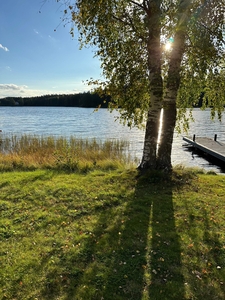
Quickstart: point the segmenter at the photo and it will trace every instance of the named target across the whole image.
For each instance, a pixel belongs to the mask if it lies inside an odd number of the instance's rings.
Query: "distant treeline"
[[[100,97],[97,93],[83,92],[85,93],[73,94],[67,94],[59,95],[55,94],[51,95],[47,95],[31,97],[8,97],[0,99],[0,106],[55,106],[74,107],[98,108],[97,107],[107,108],[110,101],[112,101],[109,96],[104,98]],[[201,93],[197,103],[192,107],[201,107],[203,103],[203,99],[204,93]]]
[[[0,106],[56,106],[75,107],[79,107],[96,108],[100,106],[103,108],[108,108],[108,102],[110,101],[109,97],[106,99],[101,97],[95,93],[86,92],[84,93],[75,94],[55,95],[49,95],[30,97],[8,97],[0,99]]]

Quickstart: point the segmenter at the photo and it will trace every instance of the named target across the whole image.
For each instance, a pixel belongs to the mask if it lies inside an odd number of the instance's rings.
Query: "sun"
[[[170,41],[169,41],[164,45],[166,46],[164,46],[166,51],[170,51],[172,49],[172,45]]]
[[[174,38],[172,37],[170,37],[166,42],[164,46],[165,51],[167,51],[167,52],[172,50],[172,46],[174,42]]]

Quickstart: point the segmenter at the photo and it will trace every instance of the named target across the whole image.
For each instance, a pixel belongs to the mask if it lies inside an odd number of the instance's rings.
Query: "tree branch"
[[[139,7],[140,7],[140,8],[145,10],[145,6],[140,4],[141,3],[137,3],[136,1],[130,1],[131,3]]]
[[[122,15],[121,18],[117,17],[118,16],[113,15],[113,18],[118,21],[125,25],[129,26],[132,30],[131,32],[136,32],[137,34],[138,30],[137,32],[135,25],[133,23],[131,18],[129,18],[131,17],[127,15],[125,20],[124,20]],[[139,38],[143,41],[145,41],[145,38],[141,35],[139,35]]]
[[[199,21],[198,24],[205,28],[209,33],[215,37],[218,37],[216,33],[215,33],[208,27],[203,23]],[[225,44],[225,40],[223,39],[218,39],[224,44]]]

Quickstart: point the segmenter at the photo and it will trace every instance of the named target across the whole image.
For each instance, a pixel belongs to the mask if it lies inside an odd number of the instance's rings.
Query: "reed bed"
[[[129,154],[129,142],[124,140],[108,140],[104,141],[93,139],[84,139],[72,137],[68,138],[64,137],[45,136],[25,135],[18,136],[14,135],[9,136],[2,136],[0,139],[0,171],[24,170],[47,169],[53,169],[85,172],[99,168],[104,170],[111,169],[116,169],[125,165],[132,165],[134,161]]]

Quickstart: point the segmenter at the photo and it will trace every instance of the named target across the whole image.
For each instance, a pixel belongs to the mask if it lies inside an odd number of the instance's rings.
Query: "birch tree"
[[[225,0],[137,0],[133,1],[123,0],[56,0],[65,4],[64,19],[71,20],[73,25],[71,31],[72,36],[78,29],[81,47],[89,43],[96,48],[95,54],[100,60],[104,81],[94,80],[90,82],[98,85],[97,90],[112,97],[111,108],[119,108],[121,117],[131,126],[145,122],[145,136],[142,160],[139,166],[139,170],[152,169],[161,169],[169,172],[172,168],[171,156],[173,137],[177,119],[184,115],[185,107],[192,107],[202,92],[204,92],[204,106],[207,102],[212,108],[212,113],[218,112],[220,117],[225,101],[224,54],[224,28]],[[162,127],[160,131],[160,116],[163,108]]]

